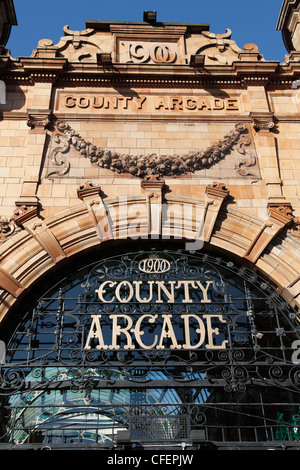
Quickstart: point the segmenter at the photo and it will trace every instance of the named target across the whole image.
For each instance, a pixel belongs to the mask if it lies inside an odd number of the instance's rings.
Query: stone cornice
[[[52,72],[62,72],[68,62],[67,58],[59,57],[50,58],[42,57],[34,57],[36,58],[28,57],[22,57],[20,59],[24,72],[47,73]]]
[[[229,86],[237,87],[252,84],[284,86],[290,87],[293,81],[300,77],[300,62],[292,59],[281,65],[278,61],[236,61],[231,65],[209,65],[196,70],[187,64],[166,64],[162,65],[152,64],[114,64],[109,68],[105,68],[93,63],[69,63],[68,59],[59,57],[45,58],[29,57],[16,60],[0,60],[0,70],[5,81],[14,81],[33,84],[38,81],[75,85],[96,86],[108,86],[116,83],[131,86],[161,86],[194,87],[207,85],[224,87]]]
[[[157,22],[151,25],[147,22],[143,21],[137,22],[108,21],[86,20],[86,28],[91,28],[97,31],[105,31],[109,32],[113,29],[115,30],[126,29],[134,27],[135,29],[140,27],[143,30],[153,30],[153,26],[155,26],[155,31],[157,28],[161,28],[165,31],[185,27],[188,33],[194,32],[199,33],[202,31],[209,31],[210,27],[209,23],[183,23]]]

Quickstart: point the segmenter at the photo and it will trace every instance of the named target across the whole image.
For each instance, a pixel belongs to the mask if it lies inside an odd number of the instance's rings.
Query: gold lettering
[[[107,349],[107,347],[104,343],[101,326],[100,321],[101,315],[91,315],[92,321],[92,322],[87,340],[84,349],[91,349],[90,342],[93,339],[97,339],[99,344],[96,347],[96,349]]]
[[[198,348],[203,344],[205,337],[205,326],[201,318],[196,315],[192,314],[187,314],[189,315],[181,315],[181,317],[184,321],[185,340],[185,344],[181,347],[184,349],[194,349]],[[197,328],[195,331],[200,335],[200,339],[196,345],[191,345],[190,332],[190,324],[189,322],[190,318],[194,318],[198,323],[200,328]]]
[[[134,290],[131,284],[127,281],[121,281],[123,282],[119,283],[116,289],[115,293],[118,301],[124,303],[128,303],[132,298],[134,294]],[[129,288],[129,293],[127,299],[125,296],[122,300],[120,297],[120,290],[127,285]]]
[[[140,293],[140,286],[142,283],[142,281],[133,281],[133,283],[135,286],[135,292],[136,300],[141,303],[149,303],[151,300],[153,296],[153,285],[154,281],[148,281],[147,283],[149,286],[149,297],[147,298],[145,297],[141,298]]]
[[[113,287],[116,283],[117,282],[108,281],[106,281],[100,285],[99,289],[96,289],[95,292],[97,292],[100,300],[105,303],[110,303],[114,301],[115,297],[114,297],[109,301],[104,299],[102,294],[103,294],[107,291],[103,288],[107,285],[109,285],[109,287]]]
[[[124,349],[135,349],[135,347],[132,343],[132,338],[128,330],[132,329],[133,322],[132,318],[130,316],[121,314],[119,315],[110,315],[109,318],[112,319],[113,324],[112,327],[112,343],[109,347],[109,349],[120,349],[120,345],[118,344],[117,343],[118,338],[122,333],[126,336],[127,340],[127,344],[124,347]],[[123,328],[118,324],[118,320],[119,318],[124,319],[127,321],[127,326]]]
[[[185,296],[183,300],[182,299],[182,303],[190,303],[194,302],[190,299],[189,294],[189,285],[190,283],[193,288],[196,288],[194,281],[189,281],[184,280],[186,281],[179,281],[176,287],[178,289],[182,284],[184,287],[184,292]]]
[[[157,303],[163,303],[163,301],[161,298],[161,291],[162,289],[168,298],[167,302],[170,303],[174,303],[174,283],[175,285],[176,281],[168,281],[168,282],[171,286],[171,292],[168,291],[164,284],[164,281],[157,281],[158,291],[158,296]]]
[[[182,326],[176,323],[177,331],[183,331],[182,345],[178,343],[175,333],[171,314],[164,314],[160,316],[148,313],[138,317],[133,325],[134,319],[131,315],[121,314],[114,314],[107,316],[111,321],[111,325],[106,325],[111,333],[111,340],[109,345],[105,345],[100,320],[104,315],[91,315],[91,323],[90,330],[86,339],[84,349],[89,350],[92,348],[99,350],[115,350],[122,349],[126,350],[135,349],[134,338],[136,343],[140,348],[148,350],[155,348],[160,350],[166,347],[174,349],[194,350],[200,348],[205,342],[205,349],[214,350],[226,349],[227,342],[217,326],[218,322],[226,324],[226,322],[221,314],[207,314],[202,317],[195,314],[184,314],[180,316],[183,322]],[[142,338],[145,334],[145,339],[152,344],[145,344]],[[155,323],[159,317],[158,323]]]
[[[201,290],[203,294],[203,300],[201,300],[201,303],[211,303],[211,301],[212,300],[208,299],[207,293],[209,286],[214,282],[212,281],[207,281],[206,283],[206,287],[205,289],[200,281],[196,281],[196,282]]]
[[[141,324],[144,320],[144,319],[148,317],[149,319],[149,323],[155,323],[155,321],[158,316],[156,315],[144,314],[146,315],[143,315],[137,320],[135,328],[133,332],[134,332],[136,340],[139,346],[145,349],[152,349],[154,348],[156,344],[158,339],[157,335],[155,335],[154,341],[151,345],[147,346],[141,341],[141,336],[145,334],[144,333],[141,329]]]
[[[163,320],[164,320],[161,333],[160,341],[156,348],[159,349],[163,349],[166,347],[162,344],[165,338],[170,338],[170,339],[172,343],[170,346],[171,349],[181,349],[181,345],[178,344],[175,335],[173,327],[171,321],[172,315],[162,315]]]
[[[207,319],[207,333],[208,341],[206,345],[207,350],[208,349],[226,349],[226,344],[229,342],[225,339],[220,346],[216,346],[213,341],[213,335],[214,333],[217,337],[220,333],[219,332],[219,328],[212,328],[211,324],[212,318],[218,318],[222,323],[226,323],[225,319],[224,321],[222,315],[203,315],[203,318]]]

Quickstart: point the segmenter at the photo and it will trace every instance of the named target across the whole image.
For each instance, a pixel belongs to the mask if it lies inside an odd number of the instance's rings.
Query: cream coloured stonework
[[[200,233],[204,248],[226,254],[258,271],[273,283],[293,305],[299,306],[300,284],[300,239],[298,230],[300,218],[299,186],[300,180],[299,152],[300,148],[299,91],[294,82],[300,72],[299,60],[291,54],[284,63],[265,61],[254,43],[239,47],[231,38],[231,31],[216,36],[209,32],[207,25],[196,27],[189,25],[107,24],[88,22],[85,31],[72,31],[65,26],[65,34],[56,46],[51,40],[42,39],[31,57],[15,59],[0,57],[0,70],[7,89],[6,104],[0,106],[0,171],[1,237],[0,256],[1,318],[28,293],[42,275],[53,271],[75,255],[90,249],[105,249],[106,244],[124,243],[130,238],[129,225],[134,222],[136,207],[140,208],[140,237],[149,238],[154,235],[166,239],[181,232],[183,213],[186,225],[183,237],[195,242]],[[204,57],[202,65],[191,65],[191,55]],[[159,206],[164,207],[166,217],[160,217]],[[107,214],[117,214],[117,218],[108,218]]]

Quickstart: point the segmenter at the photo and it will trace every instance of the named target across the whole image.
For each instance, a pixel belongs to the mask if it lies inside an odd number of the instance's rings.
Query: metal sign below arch
[[[75,272],[43,294],[39,301],[24,313],[11,338],[0,366],[1,427],[2,445],[44,446],[65,448],[72,446],[114,448],[134,443],[148,447],[187,445],[194,448],[201,444],[219,446],[262,445],[281,442],[295,446],[300,436],[300,371],[298,355],[299,341],[299,315],[270,284],[253,272],[221,257],[214,257],[204,252],[192,253],[179,250],[150,250],[120,254],[97,260]]]

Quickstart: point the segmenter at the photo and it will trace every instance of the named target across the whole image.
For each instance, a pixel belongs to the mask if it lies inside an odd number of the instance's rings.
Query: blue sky
[[[232,30],[232,39],[236,41],[238,46],[242,47],[247,43],[255,43],[266,60],[278,60],[282,62],[287,52],[282,41],[281,31],[276,31],[277,20],[283,0],[251,0],[251,2],[239,0],[104,0],[54,0],[43,2],[39,0],[14,0],[18,26],[14,26],[7,46],[11,51],[13,57],[29,56],[36,47],[39,40],[45,38],[52,39],[55,45],[63,34],[63,26],[68,24],[71,30],[85,30],[85,20],[142,21],[144,10],[157,10],[157,20],[164,22],[209,23],[211,33],[224,33],[227,27]]]

